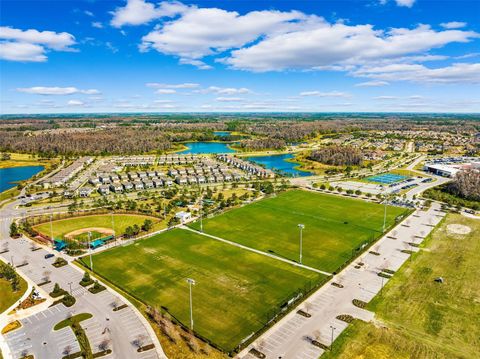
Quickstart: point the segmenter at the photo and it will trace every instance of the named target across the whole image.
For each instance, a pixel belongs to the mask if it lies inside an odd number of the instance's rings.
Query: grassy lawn
[[[81,313],[68,318],[63,320],[55,325],[54,328],[55,331],[62,329],[66,327],[71,326],[76,323],[80,323],[82,321],[92,318],[92,314],[88,313]]]
[[[111,229],[112,227],[111,215],[93,215],[91,216],[84,216],[54,221],[53,222],[53,233],[55,238],[60,238],[73,231],[85,228],[91,228],[98,227]],[[123,234],[128,226],[132,226],[135,224],[141,226],[146,219],[151,219],[154,223],[154,229],[159,229],[166,226],[156,218],[147,216],[128,214],[116,214],[114,217],[114,224],[116,233]],[[41,233],[50,236],[50,221],[36,226],[34,228]]]
[[[257,202],[203,221],[203,229],[207,233],[240,243],[247,246],[264,251],[272,251],[276,254],[295,261],[299,261],[299,229],[297,225],[301,223],[305,225],[303,232],[303,263],[316,268],[330,272],[335,271],[352,256],[352,251],[365,242],[381,235],[384,211],[383,205],[342,197],[298,190],[283,193],[275,197]],[[396,217],[406,212],[404,208],[390,207],[387,210],[387,225],[393,224]],[[201,225],[197,222],[191,225],[198,230]]]
[[[5,310],[18,301],[25,292],[27,288],[27,283],[23,278],[19,276],[20,282],[20,288],[17,292],[13,292],[11,287],[11,283],[3,278],[0,278],[0,313],[3,313]]]
[[[162,306],[184,324],[189,326],[189,289],[186,279],[193,278],[196,282],[193,292],[195,331],[215,343],[226,351],[230,351],[238,345],[242,339],[263,327],[273,310],[292,297],[295,291],[325,278],[317,273],[297,268],[289,264],[222,243],[186,230],[176,229],[135,243],[131,245],[117,248],[95,255],[93,259],[95,271],[120,288],[146,303],[158,308]],[[84,262],[88,267],[89,261],[86,257]]]
[[[334,352],[325,354],[322,358],[340,358],[344,359],[357,358],[371,359],[376,358],[477,358],[480,345],[480,284],[478,278],[478,264],[480,260],[480,221],[457,215],[449,215],[444,223],[432,235],[426,246],[429,251],[423,251],[416,255],[412,262],[407,262],[386,286],[382,296],[378,296],[369,304],[369,308],[375,311],[378,319],[385,323],[386,328],[377,328],[372,324],[356,322],[343,333],[334,345]],[[469,227],[473,230],[467,235],[456,235],[446,231],[449,224],[461,224]],[[446,280],[443,284],[435,283],[434,279],[440,276]]]

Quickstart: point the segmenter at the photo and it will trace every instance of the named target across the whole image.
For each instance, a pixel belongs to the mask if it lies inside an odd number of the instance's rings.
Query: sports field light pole
[[[193,317],[193,312],[192,293],[192,285],[195,285],[196,283],[194,279],[188,278],[187,277],[187,281],[189,285],[190,304],[190,327],[193,332],[193,324],[194,326]]]
[[[331,332],[331,340],[330,351],[332,351],[333,344],[334,340],[334,332],[336,329],[336,327],[335,327],[331,325],[330,324]]]
[[[50,221],[51,237],[52,243],[54,242],[53,231],[53,223],[52,225],[53,217],[53,213],[51,213],[50,216]]]
[[[298,224],[298,228],[300,229],[300,250],[299,263],[302,264],[302,240],[303,240],[302,236],[302,232],[305,227],[304,224]]]
[[[88,232],[88,243],[90,255],[90,269],[93,273],[93,263],[92,256],[91,239],[91,232]]]
[[[386,193],[386,189],[384,189],[384,216],[383,227],[383,231],[382,231],[384,234],[386,227],[386,216],[387,208]]]
[[[200,200],[200,231],[203,232],[203,195]]]
[[[111,217],[112,227],[114,239],[116,242],[116,236],[114,222],[114,213],[112,210],[111,215]]]

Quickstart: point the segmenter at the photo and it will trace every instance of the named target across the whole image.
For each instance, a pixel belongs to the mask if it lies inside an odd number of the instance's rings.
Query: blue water
[[[226,137],[230,136],[230,132],[228,131],[215,131],[212,133],[216,136],[222,137]]]
[[[293,167],[298,166],[298,164],[286,161],[286,160],[294,158],[294,154],[280,154],[282,155],[277,155],[259,156],[249,157],[248,160],[255,162],[264,166],[268,169],[278,172],[283,175],[291,177],[300,177],[313,175],[313,173],[305,171],[299,171]]]
[[[22,181],[30,178],[44,169],[44,166],[25,166],[23,167],[16,167],[6,168],[0,169],[0,192],[7,190],[16,186],[14,182],[18,181]]]
[[[234,153],[235,150],[228,148],[228,144],[217,142],[190,142],[185,144],[188,148],[188,149],[177,153],[182,154],[207,154],[228,153]]]

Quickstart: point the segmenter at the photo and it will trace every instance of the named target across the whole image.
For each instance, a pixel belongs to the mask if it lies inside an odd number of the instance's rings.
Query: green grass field
[[[98,254],[93,257],[95,271],[114,284],[145,303],[159,308],[163,306],[184,324],[189,326],[189,290],[186,278],[193,278],[196,282],[193,292],[195,331],[215,343],[226,351],[230,351],[238,345],[242,339],[263,327],[272,311],[294,295],[295,291],[305,286],[327,278],[314,272],[298,268],[287,263],[229,245],[186,230],[176,229],[137,242],[128,246],[115,248]],[[89,266],[89,261],[86,257],[84,264]]]
[[[27,283],[23,278],[19,276],[20,282],[20,288],[17,292],[13,292],[11,286],[10,282],[0,277],[0,314],[2,313],[21,298],[21,297],[25,292],[27,288]]]
[[[93,215],[91,216],[84,216],[54,221],[53,222],[53,233],[55,238],[63,238],[63,236],[73,231],[85,228],[92,228],[99,227],[111,229],[112,225],[111,215]],[[155,229],[160,229],[164,225],[156,218],[147,216],[128,214],[116,214],[114,217],[114,223],[116,234],[123,234],[128,226],[132,226],[135,224],[141,226],[146,219],[151,219],[154,223]],[[50,222],[44,223],[34,227],[36,230],[45,235],[50,236]]]
[[[347,359],[361,358],[368,359],[389,358],[393,359],[414,358],[430,359],[477,358],[480,345],[480,282],[478,278],[480,258],[480,220],[473,219],[451,214],[441,226],[436,229],[426,244],[427,251],[420,251],[411,262],[407,262],[385,287],[382,295],[377,297],[368,305],[368,309],[375,311],[377,320],[382,321],[387,328],[380,328],[358,321],[344,331],[334,344],[334,352],[323,354],[322,359],[336,358]],[[460,224],[470,227],[472,231],[467,235],[454,235],[446,229],[451,224]],[[442,284],[435,283],[434,279],[440,276],[446,281]]]
[[[383,223],[384,206],[377,204],[354,199],[298,190],[283,193],[277,196],[226,212],[220,215],[203,221],[204,232],[264,251],[272,251],[278,255],[295,261],[299,261],[299,223],[304,224],[303,237],[303,264],[311,266],[329,272],[334,272],[352,256],[352,251],[365,242],[381,235]],[[387,207],[387,227],[394,223],[396,217],[406,212],[404,208],[394,207]],[[201,225],[197,222],[192,224],[193,228],[198,229]]]

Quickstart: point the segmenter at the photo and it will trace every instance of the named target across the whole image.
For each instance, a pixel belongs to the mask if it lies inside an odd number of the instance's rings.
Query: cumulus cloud
[[[322,97],[349,97],[350,95],[348,93],[336,91],[327,92],[313,91],[304,91],[299,94],[300,96],[309,97],[307,96]]]
[[[389,83],[385,81],[378,81],[372,80],[374,81],[369,81],[356,84],[355,86],[358,87],[379,87],[389,85]]]
[[[91,23],[92,27],[96,28],[101,29],[103,28],[103,24],[102,23],[97,21],[98,22],[93,22]]]
[[[244,101],[244,98],[236,97],[217,97],[215,100],[219,102],[239,102]]]
[[[409,7],[409,8],[413,6],[416,0],[395,0],[397,6],[405,7]]]
[[[157,8],[154,4],[141,0],[128,0],[126,5],[123,7],[118,7],[111,13],[113,17],[111,21],[111,25],[118,28],[127,25],[139,25],[148,23],[154,19],[169,16],[173,16],[184,11],[187,7],[179,2],[162,2]]]
[[[292,32],[270,37],[251,46],[236,50],[224,61],[234,68],[260,72],[265,71],[292,69],[313,69],[325,66],[339,66],[360,65],[381,59],[394,59],[408,55],[427,51],[433,48],[437,48],[453,42],[467,42],[474,38],[478,38],[479,34],[469,31],[452,30],[436,31],[432,29],[427,25],[420,25],[414,29],[396,28],[386,31],[376,30],[370,25],[359,25],[351,26],[343,24],[327,24],[323,23],[312,29]]]
[[[214,93],[220,95],[229,95],[244,94],[248,94],[252,92],[250,89],[246,88],[225,88],[214,86],[207,87],[209,88],[198,90],[195,92],[200,93],[204,93],[202,94],[210,93]]]
[[[46,52],[50,50],[61,51],[74,51],[70,46],[75,45],[75,39],[73,35],[65,32],[58,33],[51,31],[39,31],[34,29],[24,30],[17,29],[5,26],[0,26],[0,58],[12,61],[35,62],[42,62],[47,60]]]
[[[175,94],[176,92],[176,90],[172,89],[167,89],[161,88],[155,91],[156,94]]]
[[[449,29],[453,29],[464,28],[467,24],[466,22],[452,21],[453,22],[441,23],[440,26],[442,26],[444,28]]]
[[[86,104],[82,101],[78,100],[69,100],[67,103],[68,106],[83,106]]]
[[[353,75],[361,77],[373,78],[384,81],[407,81],[425,83],[450,84],[455,83],[480,83],[480,63],[457,63],[449,66],[434,68],[428,68],[423,65],[417,64],[393,64],[385,66],[375,67],[364,67],[354,72]]]
[[[189,89],[198,88],[200,85],[197,83],[189,83],[171,84],[159,83],[155,82],[146,83],[147,88],[148,87],[158,88],[175,89]]]
[[[37,87],[21,88],[17,88],[17,91],[25,93],[43,95],[67,95],[78,94],[95,95],[101,92],[96,89],[90,89],[82,90],[75,87],[51,87],[35,86]]]

